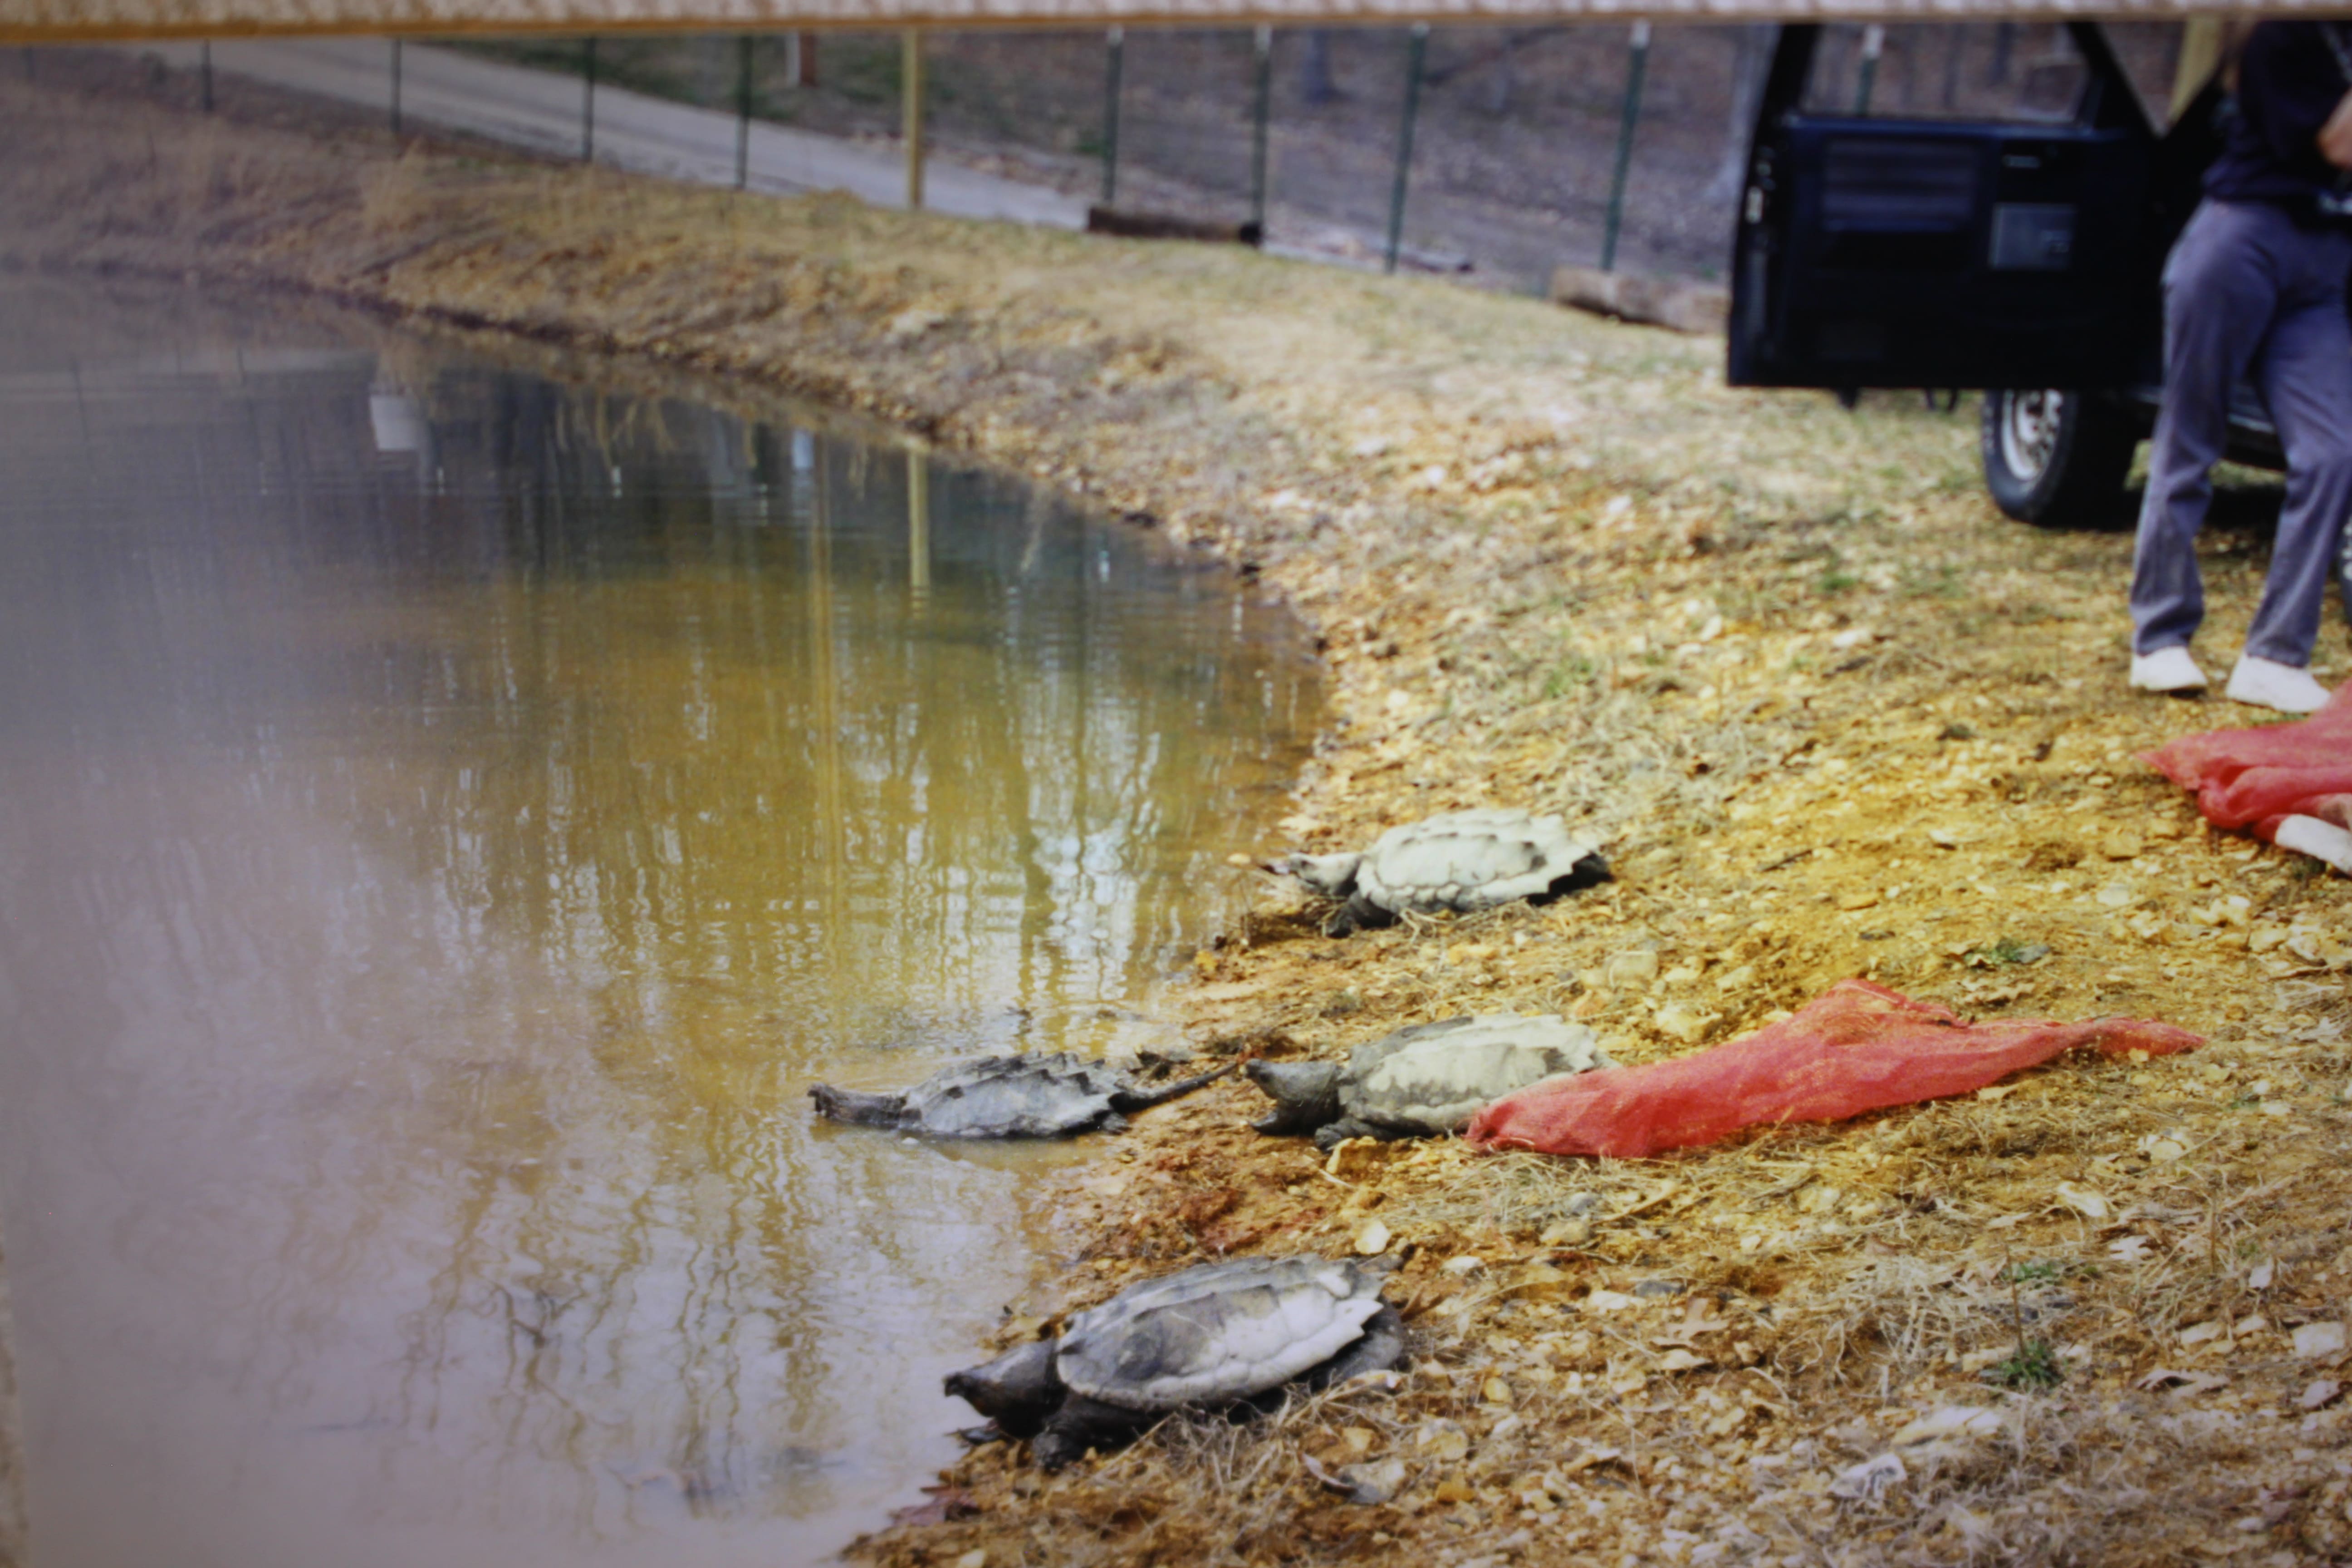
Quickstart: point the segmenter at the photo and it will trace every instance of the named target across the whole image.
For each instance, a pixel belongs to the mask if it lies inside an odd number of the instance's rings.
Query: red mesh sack
[[[1534,1086],[1495,1101],[1475,1115],[1465,1135],[1474,1147],[1629,1158],[1714,1142],[1745,1127],[1788,1121],[1834,1121],[1869,1110],[1969,1092],[2084,1044],[2111,1055],[2135,1050],[2165,1055],[2202,1044],[2200,1037],[2170,1026],[2139,1020],[2100,1019],[2080,1024],[2005,1020],[1968,1026],[1948,1011],[1861,980],[1842,981],[1789,1019],[1732,1042],[1663,1062],[1586,1073]]]
[[[2265,840],[2274,839],[2283,818],[2303,815],[2352,829],[2352,682],[2339,688],[2321,711],[2297,722],[2208,732],[2186,737],[2142,755],[2142,760],[2195,795],[2200,811],[2210,822],[2226,828],[2251,826]]]

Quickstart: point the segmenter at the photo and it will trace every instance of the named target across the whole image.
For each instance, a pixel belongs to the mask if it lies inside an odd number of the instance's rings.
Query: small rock
[[[1907,1479],[1906,1469],[1899,1456],[1889,1451],[1843,1471],[1831,1482],[1829,1489],[1832,1496],[1849,1500],[1874,1501],[1889,1489]]]
[[[1381,1461],[1345,1465],[1337,1471],[1336,1479],[1349,1488],[1349,1501],[1359,1505],[1370,1506],[1387,1502],[1403,1487],[1407,1468],[1401,1459],[1390,1458]]]
[[[1484,1268],[1483,1260],[1473,1255],[1461,1255],[1447,1259],[1439,1267],[1442,1273],[1456,1278],[1463,1278]]]
[[[2006,1426],[2000,1413],[1989,1409],[1961,1405],[1939,1406],[1911,1421],[1895,1434],[1890,1442],[1898,1448],[1963,1438],[1979,1438],[2000,1436]]]
[[[1681,1282],[1664,1279],[1654,1279],[1642,1281],[1634,1287],[1633,1295],[1638,1298],[1654,1299],[1669,1298],[1681,1294],[1685,1288]]]
[[[1835,902],[1841,910],[1851,912],[1874,908],[1880,901],[1880,895],[1877,891],[1864,889],[1846,893],[1839,896]]]
[[[1457,1461],[1466,1457],[1470,1447],[1466,1433],[1456,1422],[1437,1417],[1423,1424],[1416,1437],[1417,1447],[1436,1459],[1444,1462]]]
[[[1588,1220],[1576,1219],[1554,1222],[1539,1234],[1538,1241],[1543,1247],[1581,1246],[1592,1239],[1593,1228]]]
[[[2158,1368],[2137,1379],[2135,1386],[2148,1391],[2169,1389],[2177,1393],[2191,1394],[2214,1392],[2227,1386],[2227,1379],[2210,1373],[2191,1373]]]
[[[2330,1321],[2303,1324],[2294,1330],[2292,1336],[2294,1353],[2299,1359],[2313,1360],[2341,1358],[2347,1345],[2346,1325],[2340,1321]]]
[[[1659,1009],[1653,1021],[1660,1031],[1686,1046],[1696,1046],[1719,1018],[1719,1015],[1705,1014],[1685,1004],[1673,1003]]]
[[[1656,951],[1643,949],[1620,952],[1608,960],[1603,972],[1605,980],[1612,989],[1644,988],[1656,981],[1661,972],[1660,959]]]
[[[1360,1227],[1354,1239],[1355,1249],[1359,1256],[1370,1257],[1377,1256],[1385,1251],[1391,1238],[1391,1232],[1383,1222],[1374,1218]]]
[[[1483,1399],[1489,1404],[1508,1406],[1514,1404],[1512,1390],[1507,1381],[1498,1376],[1489,1376],[1483,1384],[1481,1391]]]
[[[2297,1404],[2306,1411],[2315,1411],[2332,1403],[2341,1392],[2341,1385],[2334,1380],[2323,1379],[2314,1381],[2305,1387],[2298,1397]]]
[[[902,310],[889,320],[885,328],[886,336],[895,342],[920,335],[948,319],[942,312],[915,307]],[[969,1564],[960,1568],[978,1568],[978,1564]]]
[[[955,1561],[955,1568],[985,1568],[988,1559],[985,1548],[976,1548],[960,1555]]]
[[[2104,1195],[2070,1183],[2061,1182],[2055,1184],[2054,1193],[2059,1201],[2085,1218],[2097,1222],[2104,1222],[2111,1216],[2112,1207]]]
[[[2104,837],[2098,844],[2099,852],[2106,858],[2120,861],[2135,859],[2144,851],[2144,841],[2138,834],[2126,830],[2119,830]]]

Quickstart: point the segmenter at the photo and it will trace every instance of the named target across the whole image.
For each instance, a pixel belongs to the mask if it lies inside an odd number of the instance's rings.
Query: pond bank
[[[1654,1163],[1579,1165],[1427,1146],[1362,1152],[1335,1170],[1242,1127],[1255,1091],[1229,1083],[1161,1112],[1070,1180],[1065,1226],[1079,1267],[1007,1321],[1017,1336],[1137,1277],[1234,1250],[1346,1249],[1374,1222],[1416,1254],[1391,1289],[1417,1330],[1414,1366],[1395,1394],[1335,1394],[1250,1428],[1173,1422],[1127,1455],[1043,1479],[992,1447],[951,1472],[936,1510],[860,1547],[874,1562],[1545,1561],[2302,1561],[2345,1551],[2351,1454],[2328,1366],[2294,1331],[2344,1320],[2352,1286],[2352,1116],[2344,1104],[2346,884],[2215,835],[2130,753],[2245,710],[2133,700],[2123,689],[2125,537],[2039,533],[1999,520],[1974,485],[1971,425],[1889,396],[1848,416],[1822,398],[1725,390],[1720,348],[1419,279],[1384,279],[1224,250],[1126,242],[708,191],[386,137],[314,106],[258,96],[235,121],[172,108],[127,61],[77,55],[0,88],[15,158],[0,174],[0,265],[133,272],[318,293],[416,321],[611,352],[624,374],[738,379],[833,399],[1077,491],[1277,585],[1322,634],[1339,723],[1302,783],[1289,844],[1334,849],[1427,812],[1485,803],[1558,811],[1606,845],[1619,880],[1567,902],[1328,941],[1294,892],[1275,884],[1173,997],[1203,1049],[1328,1055],[1404,1024],[1465,1010],[1568,1011],[1634,1061],[1729,1037],[1855,973],[1979,1016],[2158,1016],[2210,1036],[2205,1050],[2147,1064],[2062,1063],[1984,1097]],[[2261,583],[2263,499],[2242,493],[2207,562],[2218,635],[2242,627]],[[1345,1503],[1307,1465],[1401,1463],[1389,1501]],[[1906,1475],[1873,1501],[1831,1494],[1840,1471],[1895,1448]],[[1915,1434],[1918,1416],[1956,1404],[1996,1411],[1997,1439]]]

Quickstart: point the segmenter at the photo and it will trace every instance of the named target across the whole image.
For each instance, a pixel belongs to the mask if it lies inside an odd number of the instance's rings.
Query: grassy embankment
[[[2352,1549],[2345,1417],[2307,1324],[2342,1321],[2352,1292],[2352,1112],[2344,1102],[2346,885],[2244,841],[2210,835],[2133,752],[2243,710],[2134,700],[2122,689],[2124,538],[2034,532],[1996,518],[1973,482],[1972,425],[1890,397],[1847,416],[1822,399],[1725,390],[1717,344],[1610,325],[1433,282],[871,211],[837,198],[775,202],[386,141],[310,110],[201,121],[97,67],[0,85],[2,265],[128,270],[325,294],[424,323],[611,352],[619,374],[778,386],[837,400],[1089,496],[1276,584],[1325,637],[1339,723],[1302,784],[1291,842],[1332,848],[1424,812],[1486,802],[1559,811],[1606,843],[1621,879],[1575,900],[1330,942],[1278,887],[1173,997],[1206,1048],[1321,1054],[1459,1008],[1570,1011],[1636,1061],[1726,1038],[1857,973],[1981,1016],[2136,1013],[2209,1033],[2208,1048],[2172,1061],[2058,1064],[1984,1096],[1654,1163],[1583,1164],[1425,1147],[1349,1151],[1333,1166],[1239,1129],[1255,1091],[1229,1084],[1155,1116],[1069,1187],[1071,1270],[1006,1326],[1021,1334],[1142,1274],[1240,1249],[1417,1246],[1395,1286],[1419,1336],[1413,1366],[1394,1393],[1338,1392],[1244,1428],[1175,1421],[1127,1454],[1042,1479],[999,1448],[965,1461],[933,1511],[859,1549],[886,1564],[1314,1559],[1731,1562],[2312,1560]],[[2213,533],[2214,648],[2243,626],[2260,581],[2259,526]],[[1360,1507],[1318,1484],[1307,1464],[1396,1463],[1391,1500]],[[1908,1474],[1874,1502],[1832,1497],[1834,1474],[1898,1445]],[[1991,1436],[1920,1438],[1914,1418],[1953,1404],[1994,1410]]]

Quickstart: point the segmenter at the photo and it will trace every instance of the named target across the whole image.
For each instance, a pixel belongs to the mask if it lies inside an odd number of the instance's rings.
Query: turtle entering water
[[[1203,1265],[1129,1287],[1100,1306],[1072,1315],[1060,1339],[1033,1342],[989,1363],[948,1375],[944,1386],[1014,1437],[1032,1437],[1032,1455],[1042,1468],[1055,1470],[1092,1448],[1108,1448],[1137,1436],[1162,1415],[1182,1408],[1216,1408],[1255,1398],[1297,1379],[1318,1387],[1395,1364],[1404,1352],[1402,1320],[1378,1294],[1393,1260],[1338,1261],[1311,1257],[1244,1259]]]
[[[1232,1071],[1231,1066],[1155,1088],[1145,1088],[1122,1069],[1059,1052],[1029,1052],[958,1063],[900,1092],[871,1094],[818,1083],[809,1089],[819,1113],[827,1118],[938,1138],[1048,1138],[1124,1130],[1126,1114],[1159,1104],[1204,1086]]]
[[[1608,879],[1610,870],[1596,850],[1570,835],[1557,816],[1534,816],[1522,810],[1481,808],[1436,816],[1387,830],[1366,851],[1320,856],[1292,855],[1271,868],[1295,876],[1313,891],[1344,902],[1324,927],[1331,936],[1392,923],[1400,914],[1477,910],[1517,900],[1542,902]]]
[[[1492,1100],[1548,1078],[1617,1065],[1598,1048],[1592,1030],[1552,1016],[1489,1015],[1460,1017],[1412,1026],[1352,1049],[1347,1063],[1250,1061],[1244,1070],[1276,1103],[1271,1114],[1253,1125],[1265,1134],[1311,1134],[1325,1150],[1348,1137],[1397,1138],[1438,1135],[1459,1131],[1475,1111]]]

